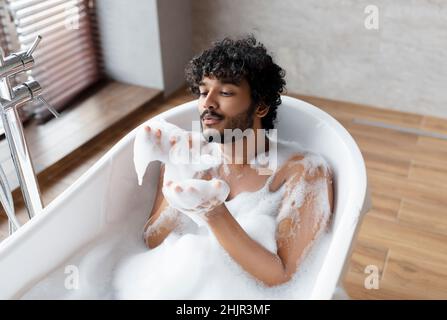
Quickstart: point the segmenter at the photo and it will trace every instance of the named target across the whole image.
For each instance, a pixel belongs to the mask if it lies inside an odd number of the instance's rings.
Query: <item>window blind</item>
[[[6,4],[4,0],[0,0],[0,26],[1,24],[0,31],[0,45],[5,55],[8,55],[10,50],[10,46],[8,42],[6,27],[6,25],[9,19],[8,10],[7,12]]]
[[[98,80],[101,76],[98,60],[97,47],[95,43],[92,24],[94,12],[94,1],[82,0],[7,0],[8,8],[14,24],[19,50],[27,50],[38,34],[42,36],[42,40],[34,52],[35,63],[34,68],[28,72],[33,78],[39,82],[43,89],[43,97],[57,110],[62,110],[67,104],[71,100],[83,90]],[[44,106],[36,103],[33,107],[35,118],[45,120],[51,115]]]

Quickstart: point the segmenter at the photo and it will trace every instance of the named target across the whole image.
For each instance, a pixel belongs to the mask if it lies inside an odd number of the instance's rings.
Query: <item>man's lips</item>
[[[221,121],[221,119],[213,117],[204,117],[203,120],[204,124],[208,125],[212,125],[217,123]]]
[[[205,116],[204,116],[202,120],[203,120],[203,121],[206,125],[210,125],[215,124],[221,121],[222,119],[219,117],[207,115]]]

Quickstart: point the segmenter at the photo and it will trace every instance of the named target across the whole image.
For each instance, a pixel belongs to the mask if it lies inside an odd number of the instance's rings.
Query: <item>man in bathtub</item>
[[[148,221],[145,226],[144,238],[147,246],[151,249],[158,247],[178,226],[182,212],[175,209],[182,200],[196,197],[200,201],[186,211],[203,219],[221,246],[236,263],[257,280],[269,287],[287,283],[299,268],[313,242],[328,226],[333,208],[333,188],[331,171],[322,158],[296,149],[286,152],[287,147],[278,144],[278,155],[286,155],[283,161],[278,161],[278,168],[269,174],[261,173],[249,163],[261,149],[268,153],[270,144],[268,137],[263,141],[265,148],[255,147],[252,154],[247,147],[247,138],[243,136],[244,150],[241,154],[232,149],[231,160],[215,168],[202,172],[198,178],[214,182],[209,188],[215,188],[214,197],[203,196],[200,189],[174,180],[164,181],[164,166],[162,165],[156,200]],[[218,142],[222,147],[234,144],[234,138],[226,140],[224,129],[257,130],[273,130],[278,107],[281,103],[280,94],[285,90],[284,71],[274,63],[264,47],[252,35],[236,40],[225,38],[192,59],[186,69],[186,78],[191,92],[198,96],[198,110],[203,135],[208,139],[207,131],[219,132],[221,138]],[[278,206],[272,206],[269,213],[276,222],[273,229],[262,229],[268,223],[254,215],[276,201],[268,199],[279,199]],[[275,243],[271,246],[261,243],[255,235],[271,231]],[[161,140],[167,138],[163,130],[146,127],[147,134]],[[244,212],[234,213],[238,211],[253,211],[251,220],[238,219]],[[249,223],[260,225],[256,232]],[[255,203],[244,207],[249,199]],[[176,140],[170,139],[171,146],[175,146]],[[225,195],[224,199],[220,198],[216,194]],[[255,138],[255,143],[262,141]]]

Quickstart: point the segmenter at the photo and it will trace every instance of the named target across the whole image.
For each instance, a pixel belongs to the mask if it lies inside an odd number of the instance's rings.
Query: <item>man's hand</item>
[[[200,132],[190,132],[179,128],[165,121],[153,121],[147,123],[144,127],[148,139],[151,143],[153,157],[165,163],[170,163],[176,165],[188,165],[192,171],[202,171],[208,169],[221,163],[221,157],[219,145],[216,143],[208,143],[204,138]]]
[[[151,142],[152,148],[153,157],[165,163],[169,161],[173,152],[184,144],[186,143],[188,132],[181,129],[165,121],[150,121],[143,126],[147,135],[147,139]]]
[[[208,215],[218,206],[224,202],[228,196],[230,189],[228,185],[224,181],[217,179],[213,179],[209,181],[197,179],[187,179],[179,182],[167,181],[163,188],[163,193],[168,203],[174,208],[184,213],[198,216],[206,220]]]

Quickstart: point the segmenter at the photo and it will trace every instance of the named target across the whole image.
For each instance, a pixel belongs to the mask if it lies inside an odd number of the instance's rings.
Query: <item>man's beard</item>
[[[223,130],[226,129],[232,130],[239,129],[243,132],[249,128],[253,128],[254,118],[255,113],[254,113],[256,105],[255,103],[252,103],[248,109],[248,110],[233,117],[227,118],[225,128],[219,131],[218,141],[213,141],[214,137],[210,134],[207,134],[207,128],[204,132],[203,126],[203,122],[201,121],[200,122],[201,127],[201,131],[206,141],[211,142],[217,142],[222,144],[230,142],[235,142],[236,138],[234,135],[229,136],[231,137],[231,141],[225,141],[230,139],[225,139]],[[212,116],[219,116],[211,110],[211,111],[206,110],[201,116],[201,120],[202,120],[204,116],[208,114]]]

